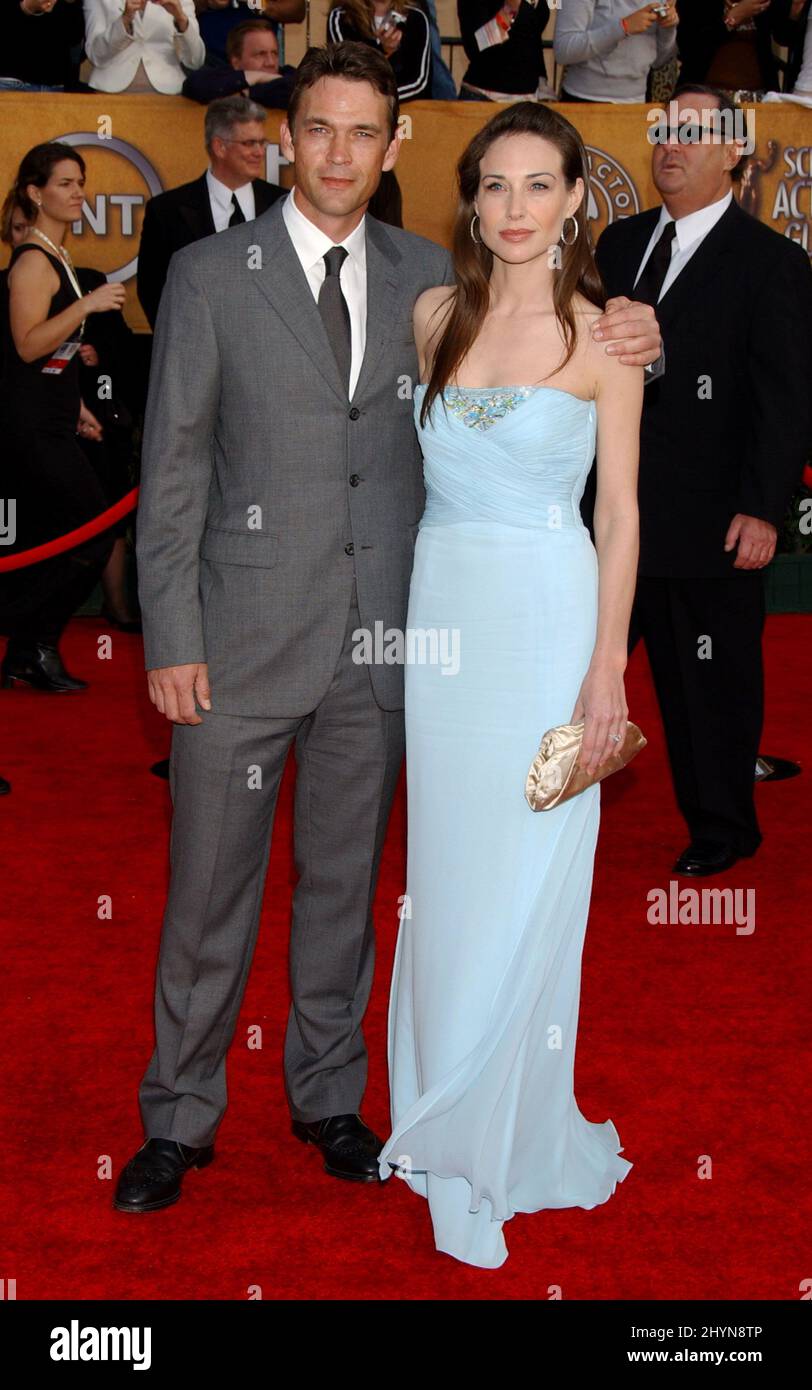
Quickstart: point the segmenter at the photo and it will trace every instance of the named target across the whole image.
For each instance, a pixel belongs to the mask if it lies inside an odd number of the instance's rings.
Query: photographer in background
[[[554,36],[555,60],[566,67],[560,94],[560,100],[623,103],[644,103],[647,99],[649,75],[653,69],[663,67],[676,53],[678,16],[674,0],[639,5],[636,0],[608,0],[601,5],[595,0],[561,0]]]
[[[406,0],[344,0],[342,4],[333,5],[328,16],[328,43],[338,43],[348,40],[371,44],[387,58],[395,74],[400,104],[418,98],[427,99],[431,97],[432,73],[432,50],[430,21],[423,8]]]
[[[469,64],[460,85],[459,100],[505,100],[510,102],[536,99],[540,84],[546,88],[547,80],[541,41],[551,13],[546,0],[458,0],[457,9],[461,36]]]

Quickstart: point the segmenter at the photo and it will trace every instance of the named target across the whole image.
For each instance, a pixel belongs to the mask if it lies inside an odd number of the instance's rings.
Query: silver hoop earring
[[[473,225],[479,216],[476,212],[472,217],[469,229],[472,240],[477,244],[482,244],[481,239],[474,235]]]
[[[579,232],[578,223],[574,216],[570,218],[565,217],[564,222],[562,225],[562,231],[559,240],[564,246],[572,245],[577,239]],[[572,239],[568,241],[564,236],[564,225],[567,220],[572,220],[575,228],[575,233]]]

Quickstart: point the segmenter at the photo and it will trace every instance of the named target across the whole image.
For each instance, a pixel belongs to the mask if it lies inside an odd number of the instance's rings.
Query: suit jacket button
[[[358,486],[360,479],[359,474],[352,474],[349,479],[350,485],[354,487]]]
[[[348,543],[344,548],[346,555],[354,555],[354,543]]]
[[[352,420],[357,420],[361,413],[358,407],[352,407],[349,412],[349,418]]]

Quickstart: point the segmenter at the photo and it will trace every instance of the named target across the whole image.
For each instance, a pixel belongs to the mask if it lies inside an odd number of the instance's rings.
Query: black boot
[[[10,638],[0,670],[0,685],[4,689],[11,688],[15,680],[40,690],[55,693],[61,693],[81,690],[87,688],[88,682],[72,677],[65,669],[57,647],[42,643],[24,644]]]

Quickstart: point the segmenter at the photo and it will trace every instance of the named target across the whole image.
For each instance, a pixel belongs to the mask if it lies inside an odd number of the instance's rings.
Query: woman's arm
[[[619,18],[615,17],[603,22],[595,23],[595,0],[561,0],[561,8],[557,15],[554,37],[554,55],[557,62],[567,65],[575,65],[610,53],[627,37]]]
[[[329,42],[339,43],[347,39],[361,40],[361,36],[352,29],[341,6],[336,6],[329,11],[327,27],[327,37]]]
[[[590,342],[588,359],[596,384],[597,434],[597,486],[594,520],[595,544],[599,568],[599,598],[596,640],[590,664],[578,695],[571,723],[583,718],[585,726],[580,765],[592,771],[619,746],[608,735],[613,732],[624,736],[628,716],[623,677],[627,662],[628,628],[636,584],[639,543],[637,488],[640,428],[644,383],[643,368],[628,368],[603,352],[596,352]]]
[[[438,285],[425,290],[418,296],[413,308],[413,323],[415,342],[417,348],[420,380],[427,381],[431,371],[433,359],[440,333],[447,319],[447,314],[439,311],[445,303],[449,305],[456,292],[455,288],[448,285]]]
[[[182,31],[178,29],[173,16],[170,12],[173,23],[173,36],[175,51],[178,59],[185,67],[195,70],[204,65],[206,56],[205,45],[201,37],[193,0],[178,0],[179,7],[187,22]]]
[[[29,363],[51,352],[75,332],[88,313],[87,301],[90,296],[84,296],[52,318],[47,317],[52,298],[59,288],[59,278],[45,253],[33,256],[29,254],[20,257],[10,269],[8,277],[10,327],[16,351],[22,360]]]
[[[431,77],[431,34],[428,19],[423,10],[416,6],[409,9],[399,45],[388,58],[396,77],[400,101],[428,97]]]
[[[120,6],[107,4],[105,0],[84,0],[85,26],[85,52],[91,64],[95,67],[107,64],[118,54],[127,48],[135,41],[133,34],[128,32],[123,23],[125,8],[123,2]]]

